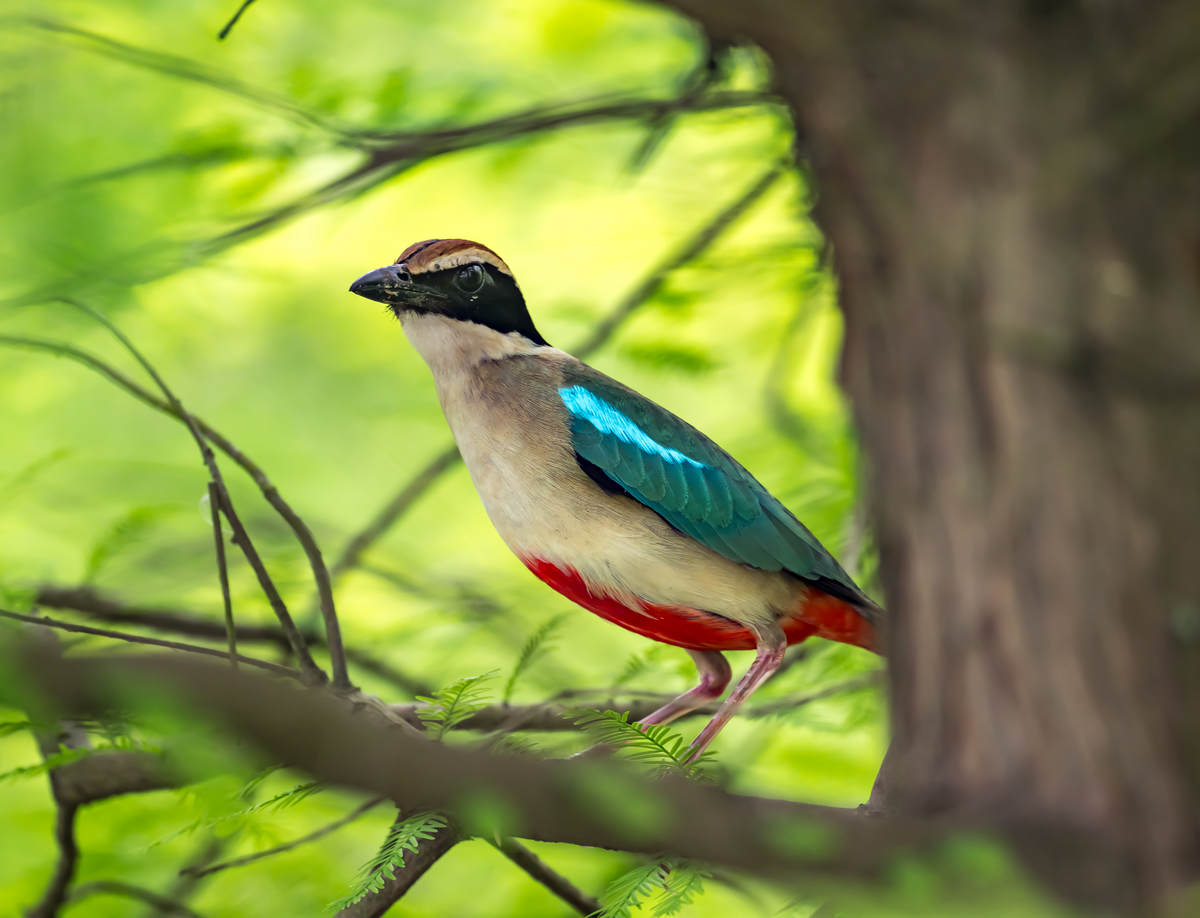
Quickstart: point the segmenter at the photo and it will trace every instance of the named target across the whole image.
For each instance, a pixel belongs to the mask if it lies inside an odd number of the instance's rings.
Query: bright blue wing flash
[[[849,576],[808,530],[742,466],[706,436],[665,409],[602,374],[585,367],[569,371],[558,393],[568,413],[574,451],[634,498],[664,518],[672,526],[732,560],[768,571],[787,570],[805,579],[838,583],[857,598],[863,596]]]

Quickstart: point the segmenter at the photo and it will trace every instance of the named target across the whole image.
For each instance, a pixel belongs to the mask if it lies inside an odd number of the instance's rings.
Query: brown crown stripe
[[[512,278],[512,273],[504,261],[494,252],[482,244],[462,239],[433,239],[415,243],[408,247],[396,260],[397,264],[404,263],[412,275],[444,270],[468,264],[488,264]]]

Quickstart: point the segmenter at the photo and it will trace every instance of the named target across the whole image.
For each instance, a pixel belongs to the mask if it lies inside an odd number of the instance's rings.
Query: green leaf
[[[176,507],[163,505],[134,507],[111,525],[109,529],[94,544],[88,556],[83,577],[84,582],[92,582],[104,565],[113,558],[145,538],[150,531],[164,518],[176,512]]]
[[[519,679],[539,658],[549,652],[555,632],[567,618],[565,613],[550,618],[536,629],[522,647],[512,672],[507,680],[502,698],[504,703],[508,704]]]
[[[682,908],[693,903],[694,899],[703,892],[703,884],[707,874],[691,862],[683,859],[672,859],[663,864],[664,878],[661,891],[654,904],[653,915],[658,918],[677,914]]]
[[[629,760],[654,766],[661,770],[679,771],[691,777],[701,777],[704,767],[710,764],[712,753],[706,752],[696,761],[686,762],[691,750],[683,736],[666,725],[641,725],[630,721],[628,712],[587,710],[574,722],[587,732],[595,742],[615,747]]]
[[[392,826],[378,852],[360,871],[360,875],[352,890],[347,896],[331,905],[330,910],[339,911],[360,901],[368,895],[381,889],[387,881],[393,877],[396,870],[404,868],[404,856],[406,851],[416,853],[421,842],[432,838],[447,825],[446,819],[437,813],[418,812],[396,821]]]
[[[489,703],[485,683],[496,675],[497,671],[493,670],[486,673],[463,678],[440,690],[433,696],[417,696],[417,700],[425,705],[418,710],[418,716],[434,738],[441,739],[447,731],[468,718],[475,712]]]
[[[633,909],[653,903],[653,918],[662,918],[676,914],[703,892],[703,882],[707,874],[691,862],[680,858],[657,857],[647,863],[636,866],[612,881],[601,896],[601,909],[596,918],[629,918]]]
[[[26,720],[24,721],[13,721],[0,723],[0,737],[6,737],[25,730],[32,729],[35,725],[33,722]]]
[[[664,880],[664,865],[656,859],[648,863],[639,865],[614,879],[606,888],[600,898],[601,909],[596,918],[629,918],[633,909],[644,903]]]

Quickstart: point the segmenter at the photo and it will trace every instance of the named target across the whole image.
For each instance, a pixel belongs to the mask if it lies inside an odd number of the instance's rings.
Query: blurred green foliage
[[[304,4],[260,0],[222,44],[214,36],[236,3],[52,0],[36,10],[11,1],[1,20],[0,334],[45,337],[93,352],[141,380],[136,367],[103,330],[53,299],[68,294],[101,309],[141,346],[187,405],[256,459],[312,527],[330,560],[407,480],[450,442],[426,370],[388,316],[345,291],[350,281],[420,238],[460,235],[490,244],[513,266],[543,333],[569,350],[664,256],[736,197],[792,144],[787,121],[764,105],[680,116],[648,151],[647,132],[665,127],[631,120],[576,126],[438,157],[346,196],[322,192],[364,158],[344,140],[352,129],[426,131],[594,96],[672,97],[702,60],[702,42],[688,22],[651,4],[564,0]],[[857,513],[857,457],[846,409],[834,382],[840,324],[802,178],[792,172],[702,255],[670,277],[592,360],[721,440],[871,586],[871,555]],[[25,612],[37,584],[90,585],[128,603],[177,608],[221,620],[203,471],[186,431],[73,362],[3,346],[0,368],[0,601]],[[461,467],[453,469],[338,586],[343,635],[434,690],[498,669],[505,696],[522,703],[581,688],[681,691],[695,675],[684,653],[649,644],[570,605],[529,576],[496,538]],[[185,788],[93,804],[80,817],[80,882],[111,877],[169,893],[198,851],[229,858],[298,837],[345,814],[361,801],[339,792],[297,793],[305,778],[276,771],[251,782],[247,764]],[[857,689],[763,720],[736,719],[717,743],[719,767],[735,790],[851,806],[866,797],[885,744],[884,711],[876,689]],[[190,903],[205,916],[318,915],[347,893],[384,838],[394,813],[381,806],[322,841],[200,881]],[[393,910],[395,915],[560,915],[564,906],[486,844],[462,843]],[[37,898],[53,865],[53,805],[43,773],[0,779],[0,912],[8,914]],[[236,503],[295,613],[314,625],[311,576],[298,545],[243,474],[223,462]],[[807,914],[837,891],[817,888],[800,903],[756,880],[712,877],[686,915]],[[812,691],[879,667],[868,653],[814,641],[813,654],[762,690],[763,702]],[[640,863],[635,857],[563,846],[533,846],[555,867],[593,895]],[[239,623],[271,623],[271,613],[243,559],[231,555],[234,610]],[[890,914],[936,914],[921,880],[937,867],[898,867]],[[722,73],[721,89],[762,90],[770,77],[759,54],[735,48]],[[0,773],[40,762],[29,732],[0,730]],[[97,895],[67,907],[64,915],[141,915],[129,900]],[[1002,869],[985,873],[997,909],[1027,902]],[[549,753],[578,749],[584,738],[564,732],[534,738]],[[399,701],[395,687],[356,670],[365,690]],[[231,233],[282,207],[285,217],[261,232]],[[77,653],[109,647],[100,639],[64,637]]]

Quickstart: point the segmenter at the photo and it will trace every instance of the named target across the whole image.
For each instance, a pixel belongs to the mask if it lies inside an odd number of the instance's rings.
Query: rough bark
[[[1090,828],[1110,845],[1112,869],[1127,871],[1132,901],[1160,901],[1192,872],[1197,839],[1200,600],[1200,206],[1200,6],[1183,2],[872,3],[675,0],[717,38],[750,38],[774,59],[779,89],[792,105],[819,197],[818,218],[831,243],[847,323],[843,372],[868,456],[884,583],[893,622],[889,639],[894,736],[887,805],[921,813],[970,807],[1021,808]]]

